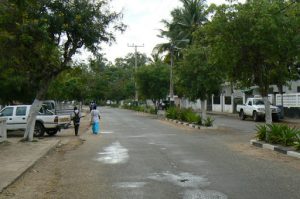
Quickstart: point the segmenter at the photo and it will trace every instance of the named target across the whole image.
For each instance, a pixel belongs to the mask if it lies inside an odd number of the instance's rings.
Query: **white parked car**
[[[265,106],[264,102],[262,98],[248,98],[246,104],[242,105],[237,105],[237,112],[239,112],[239,116],[241,120],[243,120],[247,117],[252,117],[254,121],[258,121],[260,119],[265,117]],[[280,110],[278,107],[271,105],[270,108],[272,113],[272,117],[275,121],[279,119]]]
[[[34,136],[43,136],[45,132],[49,135],[55,135],[61,128],[67,126],[65,125],[71,121],[70,116],[60,116],[56,115],[51,111],[50,111],[43,106],[40,110],[38,115],[37,116],[35,125]],[[5,118],[6,118],[7,130],[25,130],[26,128],[28,117],[31,105],[16,105],[12,106],[7,106],[3,108],[0,112],[0,117]]]

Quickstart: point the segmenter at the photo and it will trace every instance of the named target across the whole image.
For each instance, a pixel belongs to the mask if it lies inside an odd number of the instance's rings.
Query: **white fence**
[[[300,93],[295,93],[291,94],[283,94],[283,106],[286,107],[290,108],[291,107],[300,107]],[[282,105],[281,102],[281,94],[277,94],[276,97],[276,105]]]

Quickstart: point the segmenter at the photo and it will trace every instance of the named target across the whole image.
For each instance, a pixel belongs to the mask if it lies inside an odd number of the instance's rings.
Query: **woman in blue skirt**
[[[93,106],[93,110],[91,112],[91,121],[93,134],[98,134],[98,133],[100,129],[100,125],[99,118],[100,120],[100,115],[99,111],[98,111],[96,106]]]

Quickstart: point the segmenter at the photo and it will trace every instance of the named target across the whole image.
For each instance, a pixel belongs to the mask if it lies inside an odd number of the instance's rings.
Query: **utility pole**
[[[174,44],[171,44],[171,48],[170,51],[171,57],[170,62],[171,60],[170,67],[170,85],[169,92],[170,104],[172,100],[173,102],[174,95],[173,80],[173,72],[174,56],[173,58],[174,54]]]
[[[128,47],[133,47],[135,50],[135,73],[137,73],[137,48],[140,47],[144,47],[144,43],[143,45],[134,45],[136,44],[129,45],[128,43]],[[136,77],[135,79],[135,101],[138,102],[138,93],[137,84]]]

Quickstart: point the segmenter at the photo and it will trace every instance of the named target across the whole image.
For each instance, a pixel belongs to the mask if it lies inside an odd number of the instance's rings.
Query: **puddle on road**
[[[182,160],[181,162],[185,164],[187,164],[197,166],[205,165],[206,163],[206,161],[200,160]]]
[[[106,152],[99,152],[100,158],[99,156],[96,160],[100,162],[102,162],[106,164],[117,164],[126,163],[128,160],[129,159],[128,150],[122,146],[121,145],[119,142],[114,142],[113,144],[108,147],[104,148],[104,151]]]
[[[204,188],[210,185],[210,183],[207,178],[206,178],[202,176],[197,176],[190,173],[181,173],[178,175],[173,174],[169,172],[164,172],[166,173],[155,173],[148,177],[148,179],[149,179],[162,182],[166,182],[171,183],[177,186],[185,188],[194,188],[191,190],[189,189],[184,191],[183,195],[183,199],[227,199],[228,197],[224,194],[220,192],[212,190],[208,190]]]
[[[100,134],[111,134],[115,132],[110,131],[102,131],[104,132],[100,132]]]
[[[156,181],[167,182],[174,184],[181,187],[188,187],[192,188],[205,187],[211,184],[208,181],[208,179],[202,176],[198,176],[188,173],[181,173],[178,175],[173,174],[168,172],[165,173],[155,173],[148,177],[148,179],[151,179]]]
[[[126,136],[129,138],[151,138],[149,137],[154,138],[158,138],[172,136],[176,136],[176,134],[157,134],[151,133],[153,134],[147,134],[133,135]]]
[[[143,187],[148,183],[144,182],[122,182],[120,183],[116,183],[113,185],[114,187],[123,188],[141,188]]]
[[[228,199],[228,197],[224,194],[217,191],[211,190],[188,190],[184,192],[183,199]]]

